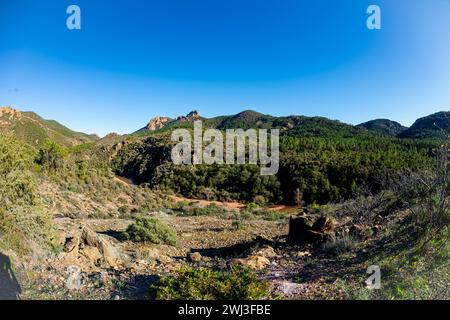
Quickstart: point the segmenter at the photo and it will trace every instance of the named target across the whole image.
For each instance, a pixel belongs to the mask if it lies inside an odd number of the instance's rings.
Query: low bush
[[[64,164],[64,158],[67,154],[67,151],[60,146],[56,143],[50,140],[46,140],[43,146],[41,147],[35,160],[37,164],[48,170],[52,170],[57,171],[61,170]]]
[[[341,255],[349,252],[356,246],[357,242],[353,237],[349,236],[343,236],[343,237],[330,240],[324,243],[321,248],[323,252],[336,256]]]
[[[241,219],[234,219],[232,222],[232,229],[236,230],[237,231],[245,229],[245,224],[243,220]]]
[[[175,277],[163,277],[149,288],[152,298],[159,300],[258,300],[268,295],[268,286],[266,282],[259,280],[251,270],[243,268],[239,266],[234,266],[226,272],[220,272],[207,269],[193,269],[187,268],[183,270]]]
[[[176,232],[166,224],[155,218],[138,217],[135,218],[135,222],[128,227],[124,234],[125,238],[134,242],[150,242],[156,244],[166,244],[170,245],[175,246],[177,241]]]
[[[267,209],[261,209],[259,210],[253,210],[252,213],[255,216],[264,220],[271,221],[275,221],[279,220],[286,219],[286,215],[280,212],[275,211]]]
[[[121,205],[118,209],[118,212],[123,215],[128,214],[131,212],[130,208],[128,206],[124,205],[122,207]]]

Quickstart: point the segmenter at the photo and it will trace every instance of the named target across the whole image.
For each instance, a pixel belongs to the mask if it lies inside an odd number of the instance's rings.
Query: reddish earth
[[[229,210],[239,210],[245,208],[245,205],[241,203],[237,202],[228,202],[212,201],[193,199],[175,196],[172,196],[173,200],[178,203],[180,202],[184,202],[195,203],[199,206],[202,207],[207,207],[208,205],[215,204],[215,205],[224,207]]]

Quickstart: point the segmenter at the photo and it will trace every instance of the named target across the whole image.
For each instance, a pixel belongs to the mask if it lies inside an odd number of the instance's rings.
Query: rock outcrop
[[[159,117],[159,116],[150,120],[150,121],[146,127],[147,130],[152,132],[163,128],[167,123],[171,121],[171,119],[167,117]]]
[[[14,118],[21,118],[22,114],[19,110],[14,109],[8,106],[4,107],[0,107],[0,117],[7,116],[11,119]]]
[[[184,123],[189,122],[200,119],[200,115],[198,111],[194,110],[189,113],[185,116],[180,116],[174,120],[168,117],[164,117],[158,116],[150,120],[146,127],[145,126],[142,130],[153,132],[159,130],[163,128],[171,125],[175,125],[179,123]]]
[[[123,258],[118,249],[113,245],[111,241],[102,236],[85,226],[78,230],[65,236],[65,241],[63,245],[63,252],[60,253],[59,257],[59,262],[65,265],[77,265],[84,268],[95,268],[96,266],[105,265],[114,268],[120,267],[123,263]]]
[[[120,265],[120,255],[118,251],[105,239],[101,238],[97,233],[86,227],[84,227],[81,234],[81,243],[88,247],[97,249],[101,255],[107,264],[113,267]],[[85,249],[83,247],[83,252]]]
[[[200,115],[198,111],[194,110],[195,111],[192,111],[185,116],[181,116],[177,118],[177,122],[182,122],[180,123],[187,122],[188,122],[200,119]]]

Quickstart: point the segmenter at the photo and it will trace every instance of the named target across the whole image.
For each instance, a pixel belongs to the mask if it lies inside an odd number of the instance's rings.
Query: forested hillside
[[[440,123],[442,136],[424,135],[426,139],[399,138],[319,117],[274,117],[248,111],[235,115],[204,119],[194,112],[176,119],[160,118],[135,134],[126,135],[110,134],[101,139],[75,132],[33,114],[4,109],[0,137],[0,252],[11,259],[22,289],[21,299],[112,299],[244,299],[448,299],[448,242],[448,225],[450,213],[450,167],[448,129],[445,123]],[[280,128],[280,166],[277,175],[262,177],[259,165],[174,165],[171,159],[173,129],[181,127],[192,130],[193,120],[203,119],[204,128]],[[380,265],[384,273],[384,290],[373,292],[362,286],[367,265]],[[68,281],[67,272],[78,267],[81,281],[74,287]]]
[[[399,137],[404,138],[422,139],[426,138],[433,139],[447,139],[450,131],[450,112],[439,112],[434,114],[418,119],[411,127],[401,133],[400,133]]]
[[[396,136],[403,132],[404,131],[408,128],[401,125],[400,123],[386,119],[375,119],[377,120],[372,120],[358,125],[358,127],[364,128],[372,132],[378,133],[383,135]]]
[[[48,139],[49,139],[63,146],[67,147],[84,143],[96,141],[100,138],[94,134],[89,135],[84,133],[76,132],[62,125],[56,121],[44,119],[35,113],[33,112],[24,112],[7,107],[0,108],[0,133],[12,133],[21,140],[33,146],[41,146]]]
[[[393,178],[403,171],[418,171],[430,168],[433,164],[433,149],[437,144],[430,142],[416,142],[385,138],[324,138],[316,137],[302,138],[286,136],[281,139],[280,169],[277,175],[269,177],[260,176],[259,165],[244,165],[240,166],[218,165],[179,166],[172,164],[170,156],[170,146],[167,135],[162,137],[151,137],[129,144],[119,151],[113,162],[116,173],[139,183],[148,183],[154,187],[167,189],[184,196],[205,199],[253,201],[257,197],[267,202],[291,204],[295,203],[295,193],[297,189],[303,194],[303,200],[310,204],[315,202],[320,204],[349,198],[357,188],[367,184],[374,191],[379,190],[381,181]]]

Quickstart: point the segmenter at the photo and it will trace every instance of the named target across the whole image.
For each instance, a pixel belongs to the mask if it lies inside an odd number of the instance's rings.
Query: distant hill
[[[277,117],[260,113],[252,110],[246,110],[235,115],[212,117],[214,118],[203,118],[196,110],[183,117],[179,117],[175,120],[165,117],[157,117],[152,119],[147,126],[137,131],[136,133],[144,134],[150,132],[155,132],[172,128],[181,127],[188,127],[192,126],[194,121],[199,119],[203,121],[203,127],[208,128],[213,128],[221,130],[240,128],[246,130],[251,128],[264,129],[280,129],[283,134],[308,137],[313,136],[330,137],[337,136],[341,137],[352,136],[362,134],[367,134],[366,130],[349,125],[336,120],[332,120],[322,117],[291,116],[283,117]]]
[[[311,137],[324,137],[328,138],[339,137],[350,137],[370,134],[366,130],[335,120],[331,120],[327,118],[323,117],[291,116],[287,117],[288,121],[293,122],[286,134],[290,136]]]
[[[357,127],[364,128],[372,132],[380,134],[392,136],[396,136],[407,129],[409,128],[403,126],[399,123],[391,120],[385,119],[376,119],[357,125]]]
[[[387,119],[376,119],[355,126],[323,117],[311,117],[294,115],[278,117],[261,113],[251,110],[246,110],[234,115],[226,115],[209,118],[201,117],[197,111],[192,111],[187,115],[173,119],[166,117],[157,117],[152,119],[146,126],[134,133],[142,134],[165,131],[180,127],[188,128],[193,126],[194,120],[203,120],[203,128],[213,128],[221,130],[240,128],[246,130],[251,128],[262,129],[279,129],[283,135],[305,137],[344,137],[380,135],[403,138],[412,138],[416,139],[425,138],[441,138],[446,137],[445,134],[450,134],[450,112],[440,112],[417,120],[411,128],[406,127],[397,122]]]
[[[252,110],[247,110],[242,112],[235,115],[230,116],[226,116],[210,119],[214,121],[221,120],[214,126],[218,129],[228,129],[239,128],[243,129],[256,128],[268,128],[278,127],[278,123],[276,123],[277,118],[269,115],[265,115]],[[206,123],[208,124],[208,120]]]
[[[399,137],[404,138],[412,138],[416,139],[427,138],[448,138],[450,134],[450,111],[448,112],[439,112],[419,119],[408,129],[399,134]]]
[[[34,146],[40,146],[46,139],[50,139],[63,146],[67,147],[77,145],[82,143],[95,141],[100,138],[96,135],[91,135],[73,131],[54,120],[47,120],[32,112],[22,112],[9,107],[2,107],[0,110],[0,132],[9,132],[13,133],[21,140]]]
[[[251,110],[246,110],[234,115],[226,115],[209,118],[202,117],[198,111],[192,111],[184,116],[180,116],[175,119],[167,117],[156,117],[150,120],[148,124],[131,135],[145,135],[151,133],[158,133],[176,128],[191,128],[195,120],[203,120],[203,128],[213,128],[221,130],[240,128],[246,130],[251,128],[262,129],[279,129],[284,136],[309,137],[319,137],[326,138],[382,135],[403,138],[422,139],[445,138],[450,132],[450,112],[439,112],[417,120],[411,128],[407,128],[396,122],[386,119],[378,119],[366,122],[355,126],[323,117],[311,117],[294,115],[278,117],[261,113]],[[32,112],[22,112],[9,107],[2,107],[0,111],[0,132],[12,132],[20,139],[32,145],[41,145],[46,139],[50,139],[61,145],[66,147],[99,140],[98,136],[74,131],[53,120],[47,120]]]

